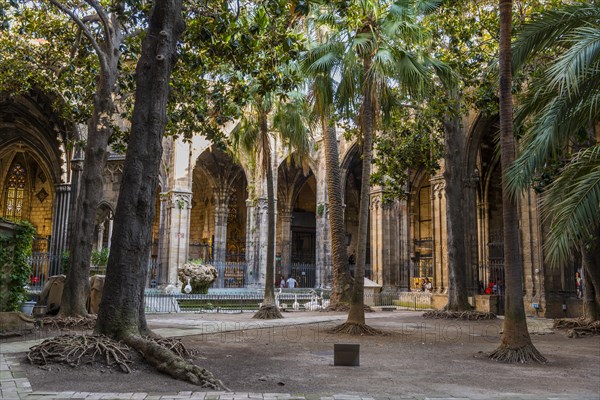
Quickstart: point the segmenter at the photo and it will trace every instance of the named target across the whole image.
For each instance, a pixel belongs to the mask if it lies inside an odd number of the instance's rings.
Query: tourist
[[[286,287],[286,281],[283,275],[281,277],[280,284],[280,288],[282,289]]]
[[[432,282],[428,279],[430,278],[425,278],[425,285],[424,285],[426,293],[427,292],[432,292]]]
[[[299,286],[297,281],[290,275],[289,274],[287,281],[287,287],[292,289],[296,287],[297,286]]]

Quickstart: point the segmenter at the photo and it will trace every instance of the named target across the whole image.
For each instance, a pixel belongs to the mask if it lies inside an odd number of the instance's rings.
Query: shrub
[[[31,272],[31,266],[29,260],[32,250],[32,244],[35,233],[35,228],[29,222],[23,221],[17,223],[5,220],[0,220],[0,222],[9,223],[12,227],[13,235],[0,236],[0,312],[13,311],[18,311],[21,304],[26,298],[26,290],[25,286],[29,283]]]

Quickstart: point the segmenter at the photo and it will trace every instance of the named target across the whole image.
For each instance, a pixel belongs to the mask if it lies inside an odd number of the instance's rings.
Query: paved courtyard
[[[486,360],[482,353],[493,350],[498,343],[501,320],[490,322],[431,321],[422,319],[419,312],[376,312],[367,315],[368,324],[388,332],[387,336],[377,338],[323,335],[323,329],[343,321],[345,314],[305,312],[286,314],[286,319],[264,322],[253,321],[250,314],[151,314],[147,316],[149,324],[154,331],[164,336],[181,337],[186,346],[201,350],[200,364],[211,371],[231,388],[232,392],[206,392],[186,383],[158,375],[128,375],[122,374],[74,375],[72,380],[65,371],[58,373],[26,365],[23,355],[27,348],[43,340],[0,342],[0,399],[138,399],[155,400],[184,399],[227,400],[252,398],[257,399],[317,399],[338,400],[361,399],[435,399],[452,398],[481,399],[492,398],[515,399],[600,399],[600,338],[567,339],[564,333],[550,330],[552,321],[544,319],[530,319],[529,325],[535,345],[550,361],[545,365],[503,365]],[[333,342],[361,343],[361,364],[358,368],[333,366]]]

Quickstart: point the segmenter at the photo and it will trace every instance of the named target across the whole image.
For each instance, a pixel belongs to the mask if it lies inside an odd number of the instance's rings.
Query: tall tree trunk
[[[96,216],[98,206],[102,198],[103,174],[108,154],[107,148],[109,139],[112,133],[111,121],[114,111],[113,96],[117,89],[119,50],[121,38],[120,28],[116,18],[112,18],[114,27],[112,34],[101,46],[107,65],[108,70],[102,70],[98,77],[94,99],[94,107],[92,116],[88,122],[88,129],[81,180],[79,184],[79,193],[74,193],[77,198],[70,235],[70,259],[61,304],[60,314],[64,316],[78,316],[87,315],[86,304],[89,291],[89,281],[90,261],[94,240]]]
[[[332,252],[332,261],[333,285],[330,300],[330,308],[334,309],[341,303],[348,303],[350,299],[351,279],[348,264],[348,260],[345,233],[344,212],[342,197],[342,193],[341,172],[339,162],[339,154],[335,126],[328,126],[329,118],[323,118],[322,122],[323,136],[325,148],[325,156],[327,180],[327,186]]]
[[[148,362],[162,372],[204,387],[216,389],[222,388],[222,384],[207,371],[186,361],[160,345],[141,336],[151,334],[146,323],[144,311],[144,293],[151,240],[151,228],[155,215],[156,191],[158,184],[159,166],[162,154],[162,140],[167,119],[166,112],[170,77],[176,61],[177,43],[185,27],[182,15],[182,0],[157,0],[153,2],[147,34],[142,43],[142,53],[136,69],[136,98],[120,193],[114,220],[113,243],[117,244],[110,253],[105,284],[95,332],[123,341],[140,352]]]
[[[261,111],[259,119],[261,136],[265,142],[262,147],[264,154],[263,154],[266,171],[267,191],[267,211],[268,215],[267,238],[267,250],[264,299],[261,307],[253,317],[259,319],[272,319],[283,318],[275,302],[274,288],[275,272],[274,274],[275,264],[274,260],[275,240],[275,211],[274,188],[274,180],[271,162],[270,147],[266,141],[268,141],[268,132],[267,115]]]
[[[445,161],[444,168],[445,188],[447,203],[446,211],[447,225],[448,258],[449,282],[447,311],[463,311],[472,309],[468,302],[466,266],[465,235],[464,194],[465,182],[462,162],[464,158],[464,146],[462,140],[458,98],[454,94],[451,99],[456,101],[454,113],[444,124],[445,130]]]
[[[583,285],[583,314],[584,318],[590,321],[596,321],[600,319],[600,233],[597,228],[594,239],[590,241],[587,245],[582,246],[582,255]]]
[[[363,101],[360,114],[360,127],[363,139],[363,152],[359,217],[357,252],[354,281],[352,292],[350,308],[347,319],[345,323],[332,329],[332,332],[355,334],[377,334],[378,331],[366,325],[365,321],[364,298],[364,270],[366,262],[366,254],[370,198],[370,181],[372,157],[372,149],[374,125],[375,121],[372,83],[366,78],[363,91]],[[367,57],[364,62],[365,77],[368,73],[372,61]]]
[[[512,102],[511,40],[512,20],[512,0],[500,0],[499,4],[500,12],[500,35],[499,58],[500,76],[499,99],[501,150],[503,220],[505,275],[505,316],[500,346],[489,355],[494,360],[506,362],[546,362],[545,358],[541,355],[533,345],[528,331],[523,300],[523,267],[520,255],[520,246],[517,203],[510,198],[506,185],[505,173],[515,157],[515,141],[513,133]]]

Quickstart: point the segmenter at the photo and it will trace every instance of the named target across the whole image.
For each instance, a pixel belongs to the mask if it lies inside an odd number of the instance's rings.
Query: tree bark
[[[266,173],[267,189],[267,211],[268,215],[267,238],[267,251],[264,299],[261,307],[253,317],[259,319],[272,319],[283,318],[276,304],[274,292],[275,266],[274,260],[275,240],[275,211],[274,188],[274,180],[272,167],[271,163],[270,146],[265,142],[262,147],[264,152]],[[260,129],[262,140],[268,141],[268,131],[267,116],[262,110],[259,119]]]
[[[120,193],[114,219],[113,242],[117,244],[111,251],[109,258],[103,298],[101,302],[95,332],[126,343],[140,352],[149,364],[177,379],[185,380],[200,386],[213,389],[220,389],[224,386],[207,371],[188,362],[174,353],[142,336],[151,334],[145,319],[144,294],[151,238],[152,225],[155,215],[156,191],[158,184],[159,167],[162,154],[162,140],[167,119],[166,113],[170,79],[177,57],[177,43],[185,27],[182,15],[182,0],[157,0],[153,2],[147,34],[142,43],[142,53],[136,69],[136,95],[131,130],[125,162]]]
[[[512,102],[511,40],[512,20],[512,0],[500,0],[499,4],[500,12],[500,57],[499,68],[500,79],[499,98],[502,182],[503,186],[502,194],[503,216],[505,278],[506,285],[505,292],[505,317],[500,346],[489,355],[494,360],[506,362],[527,362],[531,361],[542,362],[546,361],[533,345],[528,331],[523,300],[523,268],[520,252],[519,225],[517,204],[508,195],[505,176],[509,166],[515,159],[515,141],[513,133]]]
[[[584,291],[583,296],[583,316],[586,320],[593,321],[600,320],[600,233],[597,229],[595,238],[586,245],[582,246],[582,263]]]
[[[372,84],[367,78],[363,91],[363,102],[360,115],[360,124],[363,140],[363,152],[359,217],[357,252],[354,281],[350,308],[345,325],[362,327],[366,326],[365,322],[364,299],[364,269],[366,262],[366,254],[368,227],[370,200],[370,181],[372,157],[372,150],[374,123],[374,109],[372,88]],[[371,62],[370,58],[365,58],[363,65],[366,77],[371,66]],[[359,333],[358,330],[354,332],[352,330],[348,333]]]
[[[113,96],[117,89],[116,84],[118,77],[119,46],[121,41],[121,32],[120,25],[113,15],[112,19],[113,25],[112,35],[99,45],[106,60],[107,70],[102,69],[98,77],[94,99],[94,107],[92,116],[88,122],[88,133],[84,156],[83,168],[79,185],[79,193],[73,193],[77,198],[70,235],[70,257],[61,304],[60,315],[67,316],[87,316],[86,303],[89,291],[89,280],[90,262],[94,239],[94,232],[97,210],[102,197],[103,175],[108,153],[107,148],[109,139],[112,133],[111,120],[114,110]]]
[[[181,10],[181,0],[162,0],[154,3],[150,19],[148,33],[143,42],[142,53],[136,69],[137,78],[136,95],[131,132],[128,145],[119,197],[115,215],[112,243],[119,244],[112,247],[109,259],[103,297],[100,307],[95,333],[104,334],[117,340],[147,332],[144,311],[144,292],[151,239],[151,228],[154,217],[159,168],[162,152],[162,139],[167,119],[166,112],[170,76],[176,60],[176,44],[184,28]]]
[[[339,154],[335,126],[328,126],[328,118],[324,118],[322,124],[325,149],[325,156],[327,180],[327,186],[329,213],[330,231],[331,232],[333,285],[330,300],[330,308],[335,309],[339,303],[348,303],[350,300],[351,278],[348,266],[348,260],[345,233],[344,212],[342,197],[342,191],[341,174],[339,162]]]
[[[464,149],[461,132],[458,100],[454,95],[452,99],[457,102],[454,110],[456,114],[444,122],[445,132],[445,163],[444,167],[445,189],[447,202],[446,213],[447,222],[448,264],[449,282],[447,311],[464,311],[472,309],[468,302],[466,266],[464,197],[465,177],[462,164],[464,157]]]

